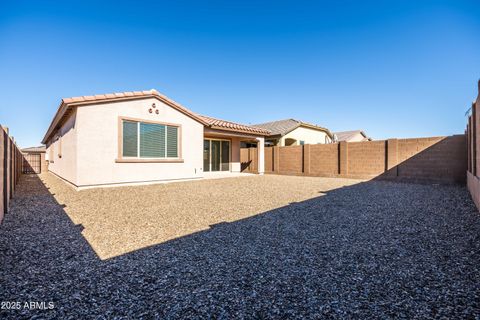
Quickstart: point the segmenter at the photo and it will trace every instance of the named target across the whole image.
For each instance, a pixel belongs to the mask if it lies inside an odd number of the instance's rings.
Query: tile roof
[[[63,98],[62,101],[63,104],[74,104],[81,103],[79,104],[87,103],[120,100],[126,100],[138,98],[151,97],[157,97],[178,109],[183,112],[189,115],[195,117],[199,116],[175,101],[160,93],[154,89],[150,89],[152,90],[136,91],[104,94],[89,96],[83,96],[67,98]]]
[[[331,138],[332,136],[331,132],[326,128],[294,119],[286,119],[264,123],[252,125],[252,126],[265,129],[271,132],[270,135],[275,136],[273,135],[278,135],[282,136],[288,133],[301,126],[304,126],[326,132]]]
[[[149,96],[153,94],[159,94],[156,90],[152,89],[153,90],[139,91],[128,92],[114,93],[104,94],[89,96],[83,96],[67,98],[63,98],[62,101],[65,103],[83,102],[88,101],[105,100],[110,99],[130,97],[141,96]]]
[[[262,134],[266,134],[266,135],[270,134],[270,131],[260,128],[236,123],[224,120],[213,118],[208,116],[198,115],[203,119],[211,126],[215,128],[221,128],[248,132]]]
[[[108,101],[118,101],[131,100],[143,98],[154,97],[196,120],[206,126],[216,129],[221,129],[246,133],[254,133],[262,135],[268,135],[270,131],[262,129],[227,121],[199,115],[193,112],[175,101],[160,93],[154,89],[150,90],[103,94],[98,95],[63,98],[42,142],[42,143],[46,143],[49,138],[52,134],[56,127],[61,121],[64,116],[68,115],[68,111],[70,107],[88,104],[93,104]]]
[[[363,130],[350,130],[352,131],[347,131],[337,132],[333,133],[337,136],[337,140],[340,141],[348,141],[352,138],[357,134],[359,133],[364,136],[364,139],[362,141],[372,140],[368,137],[367,136]]]

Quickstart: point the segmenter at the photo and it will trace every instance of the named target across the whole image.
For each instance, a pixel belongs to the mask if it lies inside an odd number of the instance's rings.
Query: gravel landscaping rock
[[[321,178],[293,177],[268,175],[135,187],[96,189],[77,192],[56,177],[45,173],[40,179],[36,175],[23,176],[11,208],[0,228],[0,301],[21,302],[21,307],[0,310],[0,318],[62,318],[70,319],[93,318],[313,318],[445,318],[480,318],[480,216],[463,186],[428,185]],[[53,302],[54,309],[38,310],[42,305],[24,306],[26,302]]]

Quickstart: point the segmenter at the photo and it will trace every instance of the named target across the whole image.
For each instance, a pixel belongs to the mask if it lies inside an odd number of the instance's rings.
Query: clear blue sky
[[[480,76],[480,1],[292,1],[288,2],[226,1],[151,1],[96,1],[67,1],[0,1],[0,123],[8,126],[22,147],[39,144],[62,98],[66,97],[124,91],[156,89],[196,112],[247,124],[287,118],[295,118],[325,126],[334,131],[362,128],[375,138],[430,136],[462,133],[465,126],[464,114],[477,94],[477,81]]]

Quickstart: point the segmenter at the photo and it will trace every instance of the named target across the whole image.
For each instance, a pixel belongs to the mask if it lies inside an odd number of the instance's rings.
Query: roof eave
[[[178,111],[188,116],[202,124],[206,126],[210,126],[207,122],[202,119],[194,114],[193,112],[189,113],[185,108],[170,100],[157,93],[153,93],[149,95],[136,96],[132,96],[113,98],[107,98],[99,100],[75,101],[66,103],[64,99],[63,99],[42,141],[42,144],[47,144],[47,143],[59,122],[62,118],[65,113],[70,107],[74,107],[97,104],[114,102],[155,98],[160,101],[172,107]]]
[[[51,135],[59,121],[59,119],[61,119],[65,113],[67,104],[66,105],[64,101],[62,98],[62,102],[61,102],[49,127],[41,143],[46,145]]]
[[[306,123],[298,122],[298,124],[284,132],[272,134],[269,135],[270,138],[280,138],[290,133],[296,129],[300,127],[305,127],[316,130],[325,132],[330,138],[333,138],[333,134],[326,128],[321,127],[312,125]]]
[[[329,129],[322,127],[314,125],[313,125],[306,123],[300,123],[299,127],[300,126],[302,126],[317,130],[326,132],[329,136],[331,138],[333,138],[333,134],[331,133]]]
[[[226,131],[235,132],[244,133],[252,135],[264,136],[264,137],[269,135],[269,133],[263,132],[265,133],[251,131],[245,130],[241,130],[228,128],[219,126],[211,125],[205,125],[208,127],[212,129]]]
[[[330,131],[329,129],[313,125],[308,124],[306,123],[302,123],[300,122],[299,124],[294,127],[283,133],[278,134],[279,137],[282,137],[288,134],[296,129],[300,127],[305,127],[316,130],[325,132],[331,139],[333,139],[333,135]]]
[[[284,135],[277,133],[273,134],[269,134],[268,137],[269,138],[275,139],[278,138],[280,138]]]

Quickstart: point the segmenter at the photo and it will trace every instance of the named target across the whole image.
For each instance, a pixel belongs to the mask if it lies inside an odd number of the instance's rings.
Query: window
[[[123,134],[122,139],[122,157],[154,159],[157,158],[179,158],[179,142],[178,144],[179,127],[175,126],[161,124],[127,120],[122,120],[122,130]]]
[[[137,157],[138,147],[137,142],[138,144],[138,125],[136,122],[124,121],[123,124],[123,157]]]

